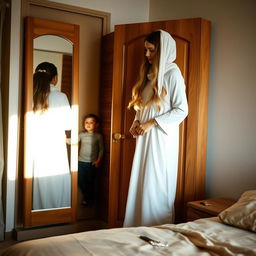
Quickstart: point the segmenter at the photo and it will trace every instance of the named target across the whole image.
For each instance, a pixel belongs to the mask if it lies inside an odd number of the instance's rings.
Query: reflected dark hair
[[[44,63],[41,63],[36,67],[35,72],[33,76],[33,111],[41,110],[44,111],[48,109],[48,96],[50,92],[50,84],[52,80],[57,74],[57,69],[55,65],[51,63],[47,62],[42,62]]]

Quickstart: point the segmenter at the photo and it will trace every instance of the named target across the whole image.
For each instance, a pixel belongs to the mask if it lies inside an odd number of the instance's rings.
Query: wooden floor
[[[18,241],[12,240],[6,240],[8,241],[4,241],[0,242],[0,256],[2,252],[7,248],[12,245],[16,243],[18,243]]]

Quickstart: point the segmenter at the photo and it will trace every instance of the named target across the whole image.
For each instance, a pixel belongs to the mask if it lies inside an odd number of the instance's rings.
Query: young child
[[[97,168],[99,167],[103,154],[103,139],[101,134],[96,132],[99,124],[99,120],[97,116],[93,114],[87,114],[84,119],[84,131],[79,134],[80,149],[79,151],[78,174],[78,184],[83,193],[83,200],[82,205],[92,205],[94,202],[94,190],[95,180],[97,172]]]

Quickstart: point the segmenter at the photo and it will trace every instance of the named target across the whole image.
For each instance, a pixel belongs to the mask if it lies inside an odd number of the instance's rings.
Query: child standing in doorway
[[[82,204],[86,206],[89,205],[93,205],[95,197],[94,192],[95,181],[98,168],[103,155],[103,139],[101,134],[96,131],[99,125],[99,121],[98,117],[94,114],[87,114],[84,119],[84,131],[79,134],[80,149],[79,151],[78,174],[78,184],[83,194],[83,200]]]

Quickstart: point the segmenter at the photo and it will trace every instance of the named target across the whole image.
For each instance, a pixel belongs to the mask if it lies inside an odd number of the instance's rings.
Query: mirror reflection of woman
[[[66,95],[58,90],[56,86],[58,78],[57,73],[57,69],[55,65],[47,62],[43,62],[37,66],[33,78],[33,109],[34,113],[33,132],[33,146],[31,154],[33,155],[33,210],[66,207],[70,207],[71,203],[71,178],[67,152],[66,139],[65,131],[71,129],[71,109]]]

